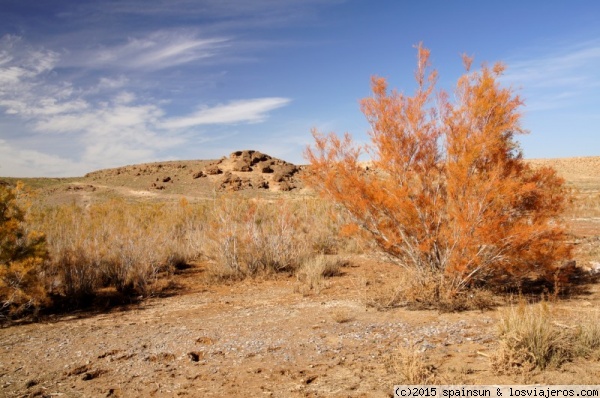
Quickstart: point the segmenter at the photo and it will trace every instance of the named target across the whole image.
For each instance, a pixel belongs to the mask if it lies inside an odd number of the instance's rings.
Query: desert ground
[[[337,397],[391,397],[394,384],[600,384],[600,353],[570,358],[562,363],[539,370],[503,353],[499,335],[501,323],[508,311],[518,306],[537,307],[540,296],[491,298],[497,304],[474,310],[453,312],[380,305],[403,281],[403,271],[374,252],[346,253],[328,254],[343,264],[336,275],[326,278],[317,289],[308,289],[301,275],[281,274],[217,282],[208,277],[209,263],[201,259],[177,270],[165,280],[160,294],[116,304],[100,295],[93,306],[72,311],[43,313],[33,319],[5,322],[0,330],[0,396],[11,397],[201,397],[208,396]],[[174,201],[184,197],[191,202],[205,200],[221,190],[266,199],[283,198],[287,200],[311,195],[297,177],[298,167],[267,157],[260,157],[261,171],[243,169],[248,156],[241,152],[219,160],[153,163],[100,171],[69,179],[24,179],[40,200],[50,204],[75,203],[84,205],[114,197],[147,202]],[[576,246],[575,259],[584,279],[570,296],[544,296],[553,327],[572,331],[583,323],[600,320],[600,286],[591,273],[600,262],[600,157],[530,160],[533,165],[552,165],[566,180],[573,193],[573,207],[564,218]]]

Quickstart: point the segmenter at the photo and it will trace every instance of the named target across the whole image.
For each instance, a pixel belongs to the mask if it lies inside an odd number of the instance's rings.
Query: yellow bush
[[[46,299],[46,292],[39,277],[46,253],[44,235],[30,228],[27,222],[27,213],[18,203],[18,196],[22,189],[22,184],[13,189],[0,185],[0,312],[1,316],[20,314],[29,309],[37,309]]]

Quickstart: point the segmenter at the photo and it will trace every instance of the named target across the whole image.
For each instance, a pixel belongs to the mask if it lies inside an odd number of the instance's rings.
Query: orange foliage
[[[569,257],[571,248],[566,242],[566,236],[558,221],[566,202],[563,182],[552,169],[533,170],[524,162],[514,135],[521,134],[519,106],[523,103],[510,89],[500,87],[497,80],[504,70],[504,65],[484,66],[477,72],[469,72],[472,59],[464,57],[466,72],[457,82],[453,104],[445,92],[435,92],[436,72],[429,72],[429,51],[419,44],[416,77],[418,88],[413,96],[406,96],[396,91],[389,92],[385,78],[372,77],[372,96],[362,100],[361,108],[371,126],[371,145],[357,147],[347,133],[342,139],[332,133],[326,136],[314,130],[315,146],[307,148],[305,154],[311,165],[305,182],[346,209],[353,222],[385,252],[403,266],[442,274],[449,277],[458,288],[498,281],[503,275],[522,279],[527,273],[550,278],[558,262]],[[366,167],[358,162],[364,152],[372,157],[372,167]]]
[[[42,282],[39,277],[39,272],[47,255],[44,235],[31,229],[28,224],[27,213],[19,204],[18,200],[24,186],[20,183],[13,189],[0,185],[0,318],[8,314],[18,314],[32,308],[38,308],[46,299],[46,292]]]

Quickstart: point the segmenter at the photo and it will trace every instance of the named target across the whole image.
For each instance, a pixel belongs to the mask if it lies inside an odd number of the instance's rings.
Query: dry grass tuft
[[[204,242],[204,252],[212,261],[210,272],[216,276],[228,279],[254,276],[258,274],[283,272],[294,273],[306,262],[319,253],[336,253],[346,246],[346,240],[330,237],[337,236],[340,220],[330,217],[331,206],[319,200],[281,200],[273,201],[257,200],[225,195],[213,201]]]
[[[390,372],[395,375],[399,375],[402,379],[397,382],[408,385],[415,385],[436,384],[439,380],[436,367],[431,364],[427,363],[426,357],[424,353],[420,351],[416,344],[411,344],[407,347],[400,347],[388,358],[388,368]]]
[[[330,314],[332,319],[337,323],[341,323],[339,324],[351,322],[355,320],[355,316],[352,310],[348,308],[337,307],[332,310]]]
[[[365,305],[368,307],[374,308],[381,311],[405,305],[405,302],[401,294],[401,290],[395,285],[378,284],[377,282],[366,281],[364,282],[365,290]]]
[[[472,288],[468,290],[458,290],[453,280],[444,277],[443,275],[406,269],[401,271],[402,276],[391,284],[385,281],[376,281],[372,283],[367,283],[366,300],[366,305],[381,310],[397,307],[405,307],[415,310],[437,310],[441,312],[452,312],[470,310],[484,310],[493,308],[498,305],[498,298],[489,290]]]
[[[600,217],[600,194],[596,193],[596,194],[589,192],[590,193],[581,192],[577,192],[573,195],[573,199],[571,205],[568,210],[568,215],[571,217],[582,217],[586,218],[593,217]]]
[[[590,358],[594,360],[600,360],[600,325],[596,322],[587,322],[577,327],[575,333],[574,345],[575,355],[583,357]]]
[[[501,318],[499,334],[500,344],[498,351],[492,357],[493,366],[501,373],[511,373],[529,371],[535,369],[545,369],[549,367],[558,367],[562,364],[577,357],[590,357],[598,354],[600,347],[600,327],[597,323],[584,322],[577,326],[564,325],[555,321],[549,304],[544,301],[537,304],[527,305],[522,300],[517,306],[507,309]]]
[[[245,200],[235,197],[224,197],[214,202],[211,215],[209,232],[206,236],[206,253],[215,263],[213,270],[228,276],[248,276],[255,275],[260,272],[271,272],[292,271],[299,267],[304,258],[308,257],[311,252],[308,235],[300,231],[302,221],[292,203],[282,202],[276,204],[264,202]],[[221,271],[215,268],[223,267]]]
[[[334,256],[328,256],[320,254],[310,258],[304,262],[297,272],[296,275],[298,283],[295,288],[296,291],[305,294],[312,292],[319,293],[328,286],[327,278],[337,276],[341,274],[341,268],[347,264],[346,261]]]

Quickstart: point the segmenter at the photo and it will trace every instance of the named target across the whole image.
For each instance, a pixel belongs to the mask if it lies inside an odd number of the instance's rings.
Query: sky
[[[324,132],[351,133],[358,143],[367,143],[369,126],[360,111],[359,100],[370,95],[370,78],[374,75],[386,77],[391,86],[406,94],[413,93],[417,43],[431,49],[431,62],[439,74],[438,88],[450,91],[463,70],[460,54],[474,55],[474,66],[501,61],[508,67],[500,82],[524,99],[522,126],[530,133],[518,137],[526,158],[600,156],[600,2],[594,0],[546,1],[319,0],[0,0],[0,176],[27,177],[54,177],[79,176],[98,169],[162,160],[217,159],[236,150],[253,149],[296,163],[305,163],[302,153],[313,141],[311,128]]]

